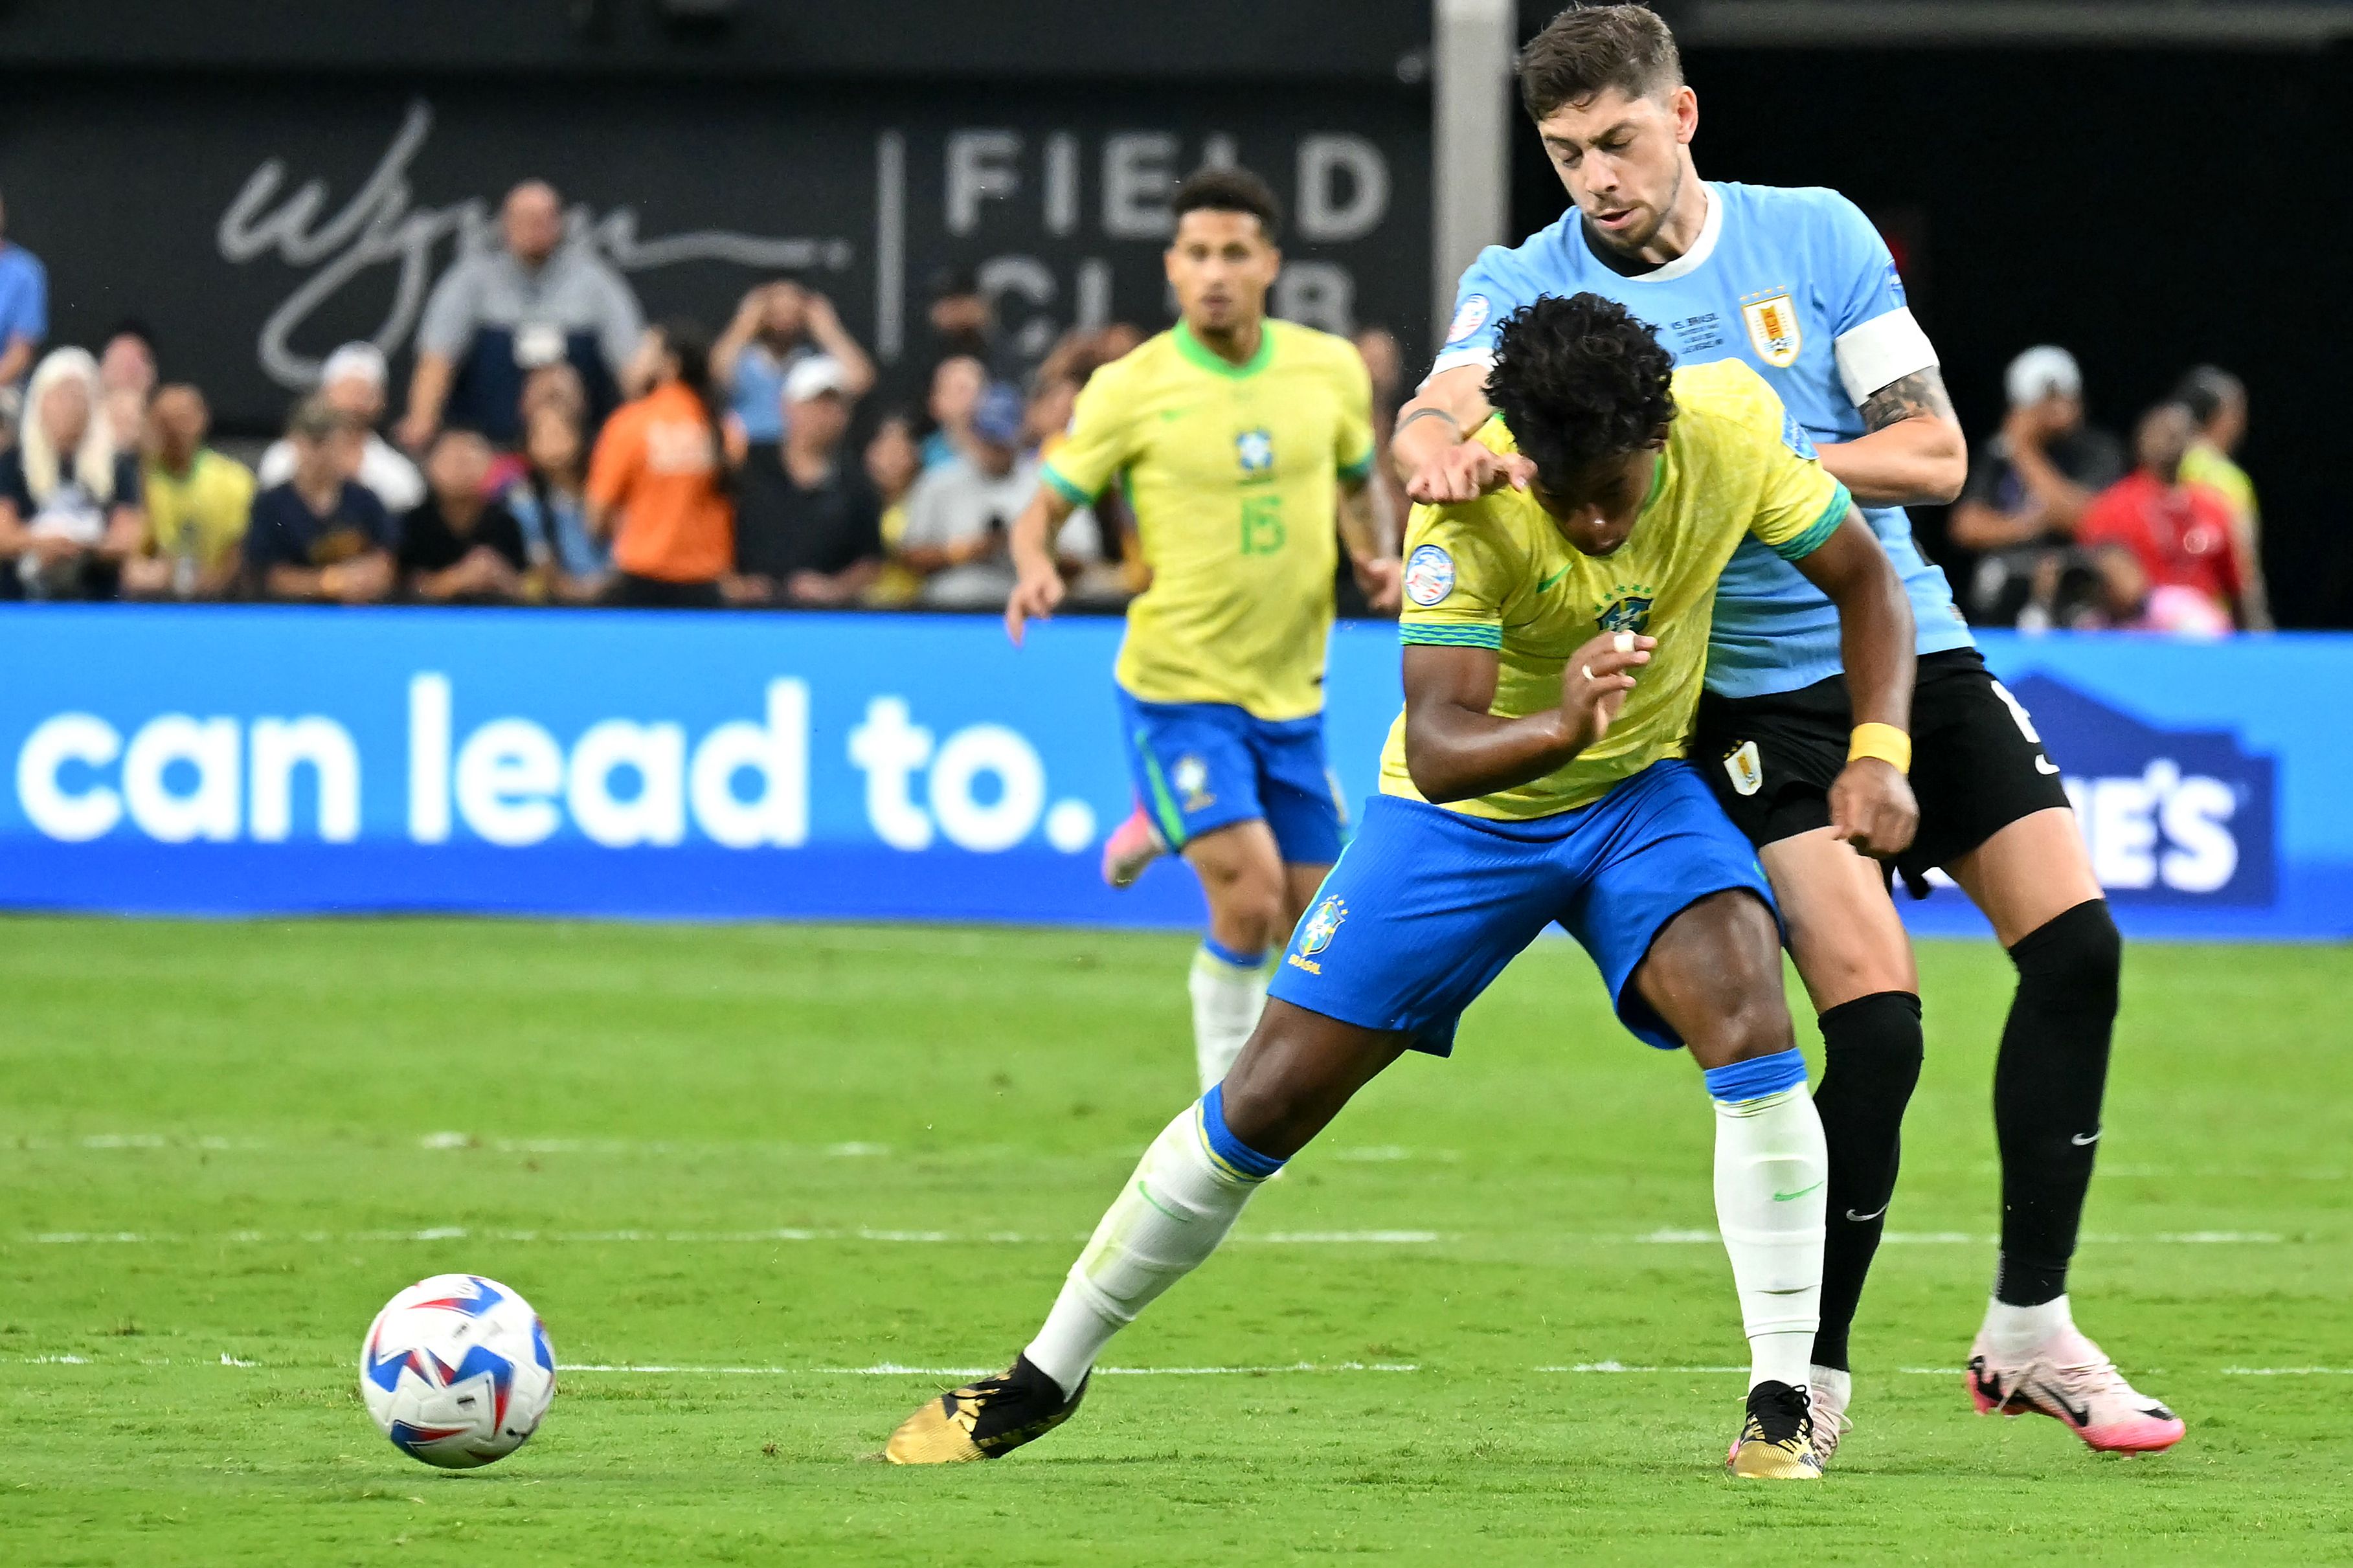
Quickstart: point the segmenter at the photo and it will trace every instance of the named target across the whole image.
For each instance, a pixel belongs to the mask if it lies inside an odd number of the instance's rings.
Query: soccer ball
[[[373,1419],[393,1444],[415,1458],[438,1467],[466,1469],[489,1464],[522,1447],[542,1422],[555,1394],[555,1359],[545,1331],[531,1305],[511,1289],[477,1275],[438,1275],[397,1293],[375,1318],[360,1355],[360,1389]]]

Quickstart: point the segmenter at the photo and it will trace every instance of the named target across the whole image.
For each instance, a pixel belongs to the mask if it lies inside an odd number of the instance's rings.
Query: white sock
[[[1768,1380],[1805,1387],[1819,1317],[1827,1196],[1827,1153],[1821,1124],[1802,1082],[1792,1088],[1736,1101],[1716,1100],[1715,1194],[1720,1228],[1731,1262],[1752,1354],[1751,1387]]]
[[[1983,1332],[1989,1350],[2000,1362],[2013,1364],[2025,1359],[2053,1337],[2073,1327],[2068,1296],[2063,1294],[2051,1301],[2030,1306],[2012,1305],[1989,1298]]]
[[[1264,1179],[1237,1169],[1212,1153],[1203,1123],[1204,1107],[1197,1101],[1167,1126],[1151,1145],[1071,1271],[1041,1330],[1024,1354],[1068,1394],[1077,1388],[1109,1340],[1168,1288],[1208,1258]]]
[[[1220,1083],[1248,1041],[1263,1010],[1267,981],[1263,959],[1248,966],[1232,962],[1233,956],[1205,942],[1195,953],[1188,981],[1196,1037],[1198,1071],[1202,1090]]]

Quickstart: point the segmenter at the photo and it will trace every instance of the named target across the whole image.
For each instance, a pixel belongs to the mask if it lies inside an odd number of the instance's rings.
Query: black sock
[[[1920,1000],[1912,994],[1886,991],[1831,1007],[1818,1019],[1825,1046],[1825,1068],[1813,1100],[1824,1129],[1828,1155],[1827,1220],[1820,1324],[1813,1353],[1814,1363],[1844,1371],[1848,1365],[1848,1334],[1880,1238],[1898,1170],[1900,1123],[1922,1068],[1923,1042]]]
[[[2039,1305],[2063,1295],[2097,1148],[2101,1109],[2118,995],[2122,941],[2104,900],[2092,900],[2069,910],[2024,937],[2009,950],[2021,979],[2000,1042],[1994,1088],[1995,1121],[2002,1162],[2001,1257],[1994,1289],[1997,1300],[2014,1305]]]

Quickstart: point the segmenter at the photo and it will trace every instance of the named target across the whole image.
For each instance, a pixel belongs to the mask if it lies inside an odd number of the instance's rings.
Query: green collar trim
[[[1182,356],[1199,368],[1233,379],[1244,379],[1265,368],[1271,357],[1275,346],[1271,321],[1261,321],[1260,344],[1249,362],[1237,366],[1206,346],[1192,333],[1187,323],[1180,319],[1172,333]]]
[[[1638,516],[1646,515],[1658,500],[1664,486],[1669,454],[1668,449],[1662,448],[1657,455],[1654,464],[1652,479]]]

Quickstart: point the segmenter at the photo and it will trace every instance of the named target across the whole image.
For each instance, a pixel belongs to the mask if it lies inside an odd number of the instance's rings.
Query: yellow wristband
[[[1905,731],[1890,724],[1867,722],[1854,726],[1852,734],[1848,762],[1870,756],[1887,762],[1901,773],[1908,773],[1912,754],[1912,739]]]

